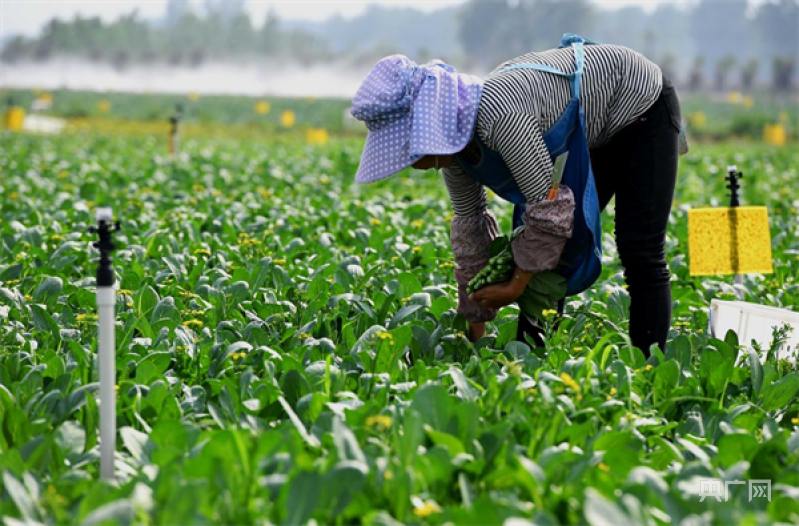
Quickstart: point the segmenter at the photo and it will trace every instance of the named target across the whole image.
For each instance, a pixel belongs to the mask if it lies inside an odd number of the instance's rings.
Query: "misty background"
[[[312,14],[314,3],[304,3],[310,13],[307,19],[281,17],[278,9],[269,9],[259,17],[246,0],[165,0],[154,15],[152,2],[144,15],[134,2],[124,2],[128,12],[114,19],[76,14],[49,20],[37,31],[19,35],[4,29],[0,44],[0,87],[25,88],[224,93],[351,97],[364,75],[381,56],[401,52],[420,63],[438,57],[469,73],[484,74],[503,61],[530,51],[556,47],[563,32],[573,32],[601,42],[630,46],[657,63],[682,90],[713,91],[765,89],[788,93],[797,83],[797,59],[799,55],[799,0],[697,0],[676,3],[585,0],[476,0],[427,3],[423,7],[374,4],[352,16],[334,14],[320,20]],[[3,0],[2,17],[12,21],[19,2]],[[45,13],[48,4],[38,6]]]

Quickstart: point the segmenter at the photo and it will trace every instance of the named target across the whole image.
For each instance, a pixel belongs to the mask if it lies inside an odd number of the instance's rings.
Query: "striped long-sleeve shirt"
[[[476,120],[475,131],[487,146],[500,153],[528,202],[536,202],[545,196],[551,184],[553,166],[543,140],[543,134],[561,115],[571,97],[570,80],[553,74],[529,69],[518,69],[488,78],[485,82]],[[585,116],[588,147],[595,148],[605,143],[619,130],[633,121],[653,105],[661,91],[662,81],[660,68],[637,52],[625,47],[613,45],[587,45],[581,87],[581,102]],[[487,206],[485,189],[453,163],[443,173],[456,216],[467,217],[481,213]],[[547,64],[567,73],[575,72],[573,48],[563,48],[526,54],[501,64],[495,71],[518,62]],[[466,155],[476,155],[473,143],[464,151]]]

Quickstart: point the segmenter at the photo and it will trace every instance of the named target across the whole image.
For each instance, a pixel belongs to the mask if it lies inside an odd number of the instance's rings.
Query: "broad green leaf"
[[[588,488],[585,490],[584,513],[586,522],[592,526],[617,526],[621,525],[632,524],[631,520],[619,506],[606,498],[594,488]]]
[[[59,277],[48,277],[39,285],[33,295],[34,300],[45,304],[49,307],[53,306],[58,299],[63,289],[63,280]]]
[[[323,478],[315,472],[304,471],[296,474],[284,488],[284,497],[280,500],[283,502],[282,509],[283,519],[279,522],[288,526],[301,526],[306,524],[313,514],[319,504],[323,486]]]
[[[747,349],[749,359],[749,363],[751,371],[751,377],[753,393],[753,398],[755,399],[759,398],[763,383],[763,367],[757,354],[752,348]]]
[[[419,413],[422,418],[422,422],[437,431],[447,432],[454,417],[454,405],[453,400],[448,394],[446,390],[443,386],[434,384],[428,384],[421,387],[416,393],[411,404],[411,408]]]
[[[368,477],[368,467],[366,463],[351,460],[338,462],[324,477],[323,492],[322,499],[325,507],[331,514],[335,518],[339,516],[356,496],[362,493]]]
[[[448,450],[451,457],[461,454],[465,452],[464,446],[458,438],[448,433],[437,431],[430,426],[426,426],[425,431],[434,444],[445,447]]]
[[[3,483],[6,491],[16,506],[23,519],[30,521],[35,521],[39,515],[36,508],[36,503],[23,484],[7,471],[3,473]]]
[[[721,437],[717,442],[718,452],[718,460],[722,467],[727,468],[742,460],[751,461],[753,455],[759,446],[757,439],[751,435],[740,433],[728,434]]]
[[[57,342],[60,340],[60,328],[48,311],[40,305],[34,304],[29,306],[34,327],[40,332],[51,335],[53,339]]]
[[[766,386],[762,389],[763,399],[763,408],[768,411],[785,407],[799,392],[799,373],[794,372],[787,375],[778,381]]]
[[[424,308],[424,305],[416,304],[410,304],[402,307],[398,311],[392,318],[387,327],[390,330],[398,326],[400,322],[419,310]]]
[[[138,291],[134,300],[135,307],[136,305],[137,316],[142,317],[149,316],[155,308],[159,301],[159,297],[155,290],[150,285],[146,285]]]
[[[333,419],[333,428],[332,433],[334,442],[336,447],[339,460],[350,460],[355,461],[366,466],[367,461],[366,457],[361,449],[357,439],[350,429],[346,425],[341,417],[335,416]]]

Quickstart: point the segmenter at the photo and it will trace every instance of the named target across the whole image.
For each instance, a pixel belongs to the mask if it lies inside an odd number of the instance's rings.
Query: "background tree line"
[[[207,0],[202,16],[189,6],[189,0],[170,0],[163,20],[143,20],[135,11],[109,24],[98,18],[53,19],[36,38],[15,37],[7,41],[0,55],[3,61],[46,60],[56,57],[74,57],[124,68],[134,64],[165,63],[177,65],[199,66],[208,61],[277,58],[305,65],[341,60],[360,65],[390,53],[403,52],[421,62],[435,56],[453,62],[462,68],[486,72],[505,60],[532,50],[552,48],[565,31],[586,35],[598,41],[630,46],[657,62],[672,79],[685,88],[726,90],[733,86],[748,90],[765,81],[776,90],[789,90],[795,77],[799,42],[799,0],[768,0],[753,7],[745,0],[703,0],[683,10],[665,4],[650,12],[636,6],[612,10],[601,9],[587,0],[472,0],[462,6],[446,8],[430,13],[404,8],[371,7],[362,15],[349,20],[337,16],[322,22],[282,21],[270,13],[257,28],[245,10],[245,0]]]

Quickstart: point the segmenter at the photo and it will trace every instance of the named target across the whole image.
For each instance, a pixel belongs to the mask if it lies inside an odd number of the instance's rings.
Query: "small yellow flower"
[[[382,340],[386,340],[393,341],[393,337],[391,333],[384,331],[378,331],[374,334]]]
[[[799,424],[799,417],[795,417],[797,418],[792,418],[791,421],[793,424]]]
[[[50,241],[57,242],[64,241],[65,238],[62,236],[57,234],[50,237]]]
[[[396,262],[399,258],[399,256],[393,256],[392,258],[392,262]]]
[[[274,262],[275,264],[282,265],[286,263],[286,260],[282,258],[280,259],[275,259]]]
[[[558,313],[558,311],[554,309],[547,309],[542,311],[542,315],[546,317],[551,316],[557,315]]]
[[[417,502],[414,508],[413,513],[417,516],[421,518],[425,518],[433,514],[440,513],[441,509],[439,505],[433,501],[427,500],[428,501],[420,502],[422,501]]]
[[[393,474],[390,470],[386,470],[384,473],[384,477],[386,480],[390,480],[393,479]]]
[[[258,101],[255,105],[255,110],[257,114],[263,115],[268,114],[270,111],[270,106],[269,102],[261,100],[262,101]]]
[[[528,394],[534,396],[538,393],[536,388],[531,388],[527,390],[527,392]]]
[[[117,383],[114,387],[115,391],[118,391],[120,387]]]
[[[611,387],[610,391],[610,395],[612,396],[616,394],[617,394],[617,389],[615,387]]]
[[[326,175],[322,175],[319,179],[319,182],[322,184],[327,184],[330,182],[330,178]]]
[[[117,292],[117,294],[122,295],[131,295],[134,293],[130,290],[126,289],[119,289]]]
[[[296,118],[294,112],[290,110],[285,110],[281,115],[281,125],[284,127],[289,128],[294,126]]]
[[[653,369],[653,366],[651,364],[647,364],[645,367],[645,371],[649,371]]]
[[[88,324],[96,322],[98,318],[96,314],[86,313],[79,313],[76,317],[78,323],[83,324]]]
[[[182,323],[183,326],[188,328],[195,327],[203,327],[204,323],[203,321],[195,319],[191,319],[193,320],[188,320]]]
[[[369,224],[374,226],[382,224],[381,223],[381,221],[379,219],[375,218],[370,218],[369,220]]]
[[[413,252],[417,253],[422,251],[422,247],[420,247],[416,246],[418,247],[413,247]]]
[[[69,172],[65,171],[67,170],[62,170],[58,173],[57,177],[60,181],[69,177]]]
[[[211,253],[208,249],[202,248],[201,248],[194,250],[193,254],[194,253],[196,255],[202,255],[209,256],[212,254]]]
[[[581,347],[577,346],[579,347],[574,347],[574,349],[572,349],[576,352],[579,352],[583,350],[583,347]]]
[[[605,472],[609,472],[610,470],[609,466],[604,463],[605,462],[601,462],[598,464],[598,468],[603,471]]]
[[[410,225],[415,228],[419,229],[423,227],[424,223],[425,222],[421,219],[416,219],[418,220],[411,221]]]
[[[580,386],[569,374],[564,372],[565,373],[561,373],[560,377],[564,384],[569,387],[576,392],[580,392]]]
[[[387,415],[378,414],[367,418],[366,423],[367,426],[376,428],[380,431],[384,431],[392,426],[393,421],[391,417]]]
[[[707,118],[705,112],[696,112],[690,117],[690,121],[695,127],[699,129],[703,129],[707,124]]]

